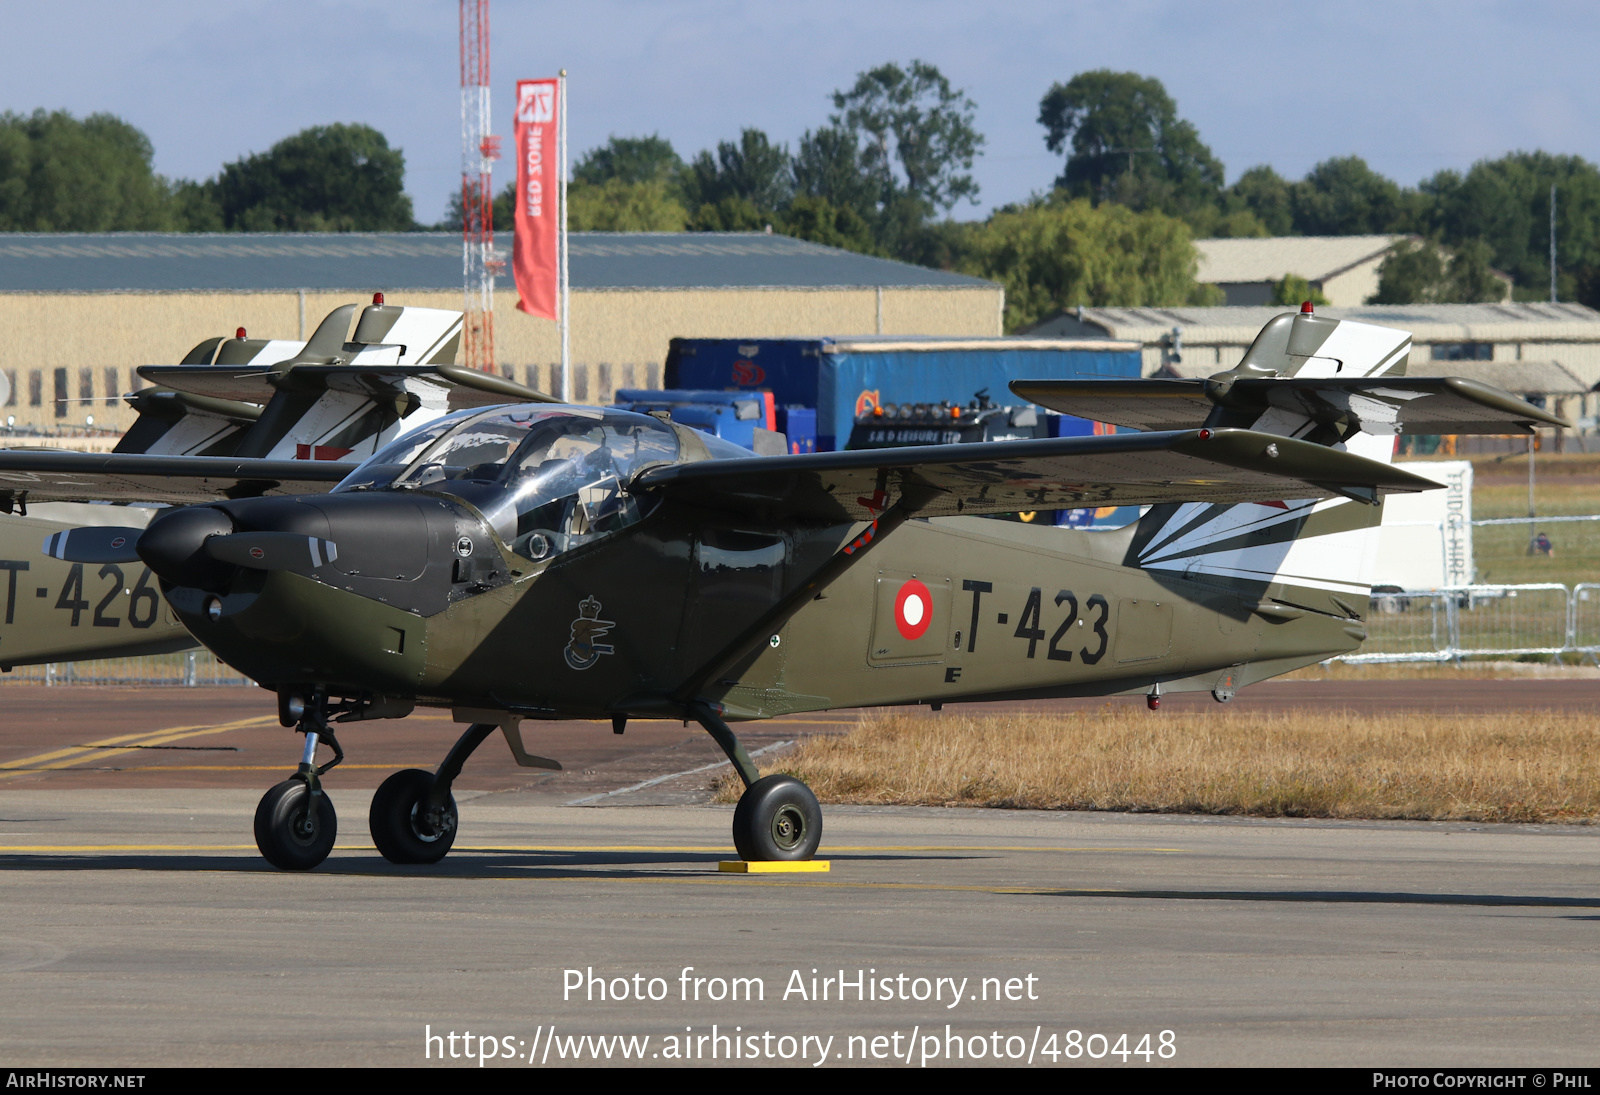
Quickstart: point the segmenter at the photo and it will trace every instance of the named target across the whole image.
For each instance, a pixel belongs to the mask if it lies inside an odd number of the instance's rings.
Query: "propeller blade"
[[[213,559],[251,569],[266,570],[293,570],[316,569],[337,558],[337,547],[333,541],[290,532],[247,532],[207,537],[201,550]]]
[[[135,547],[144,530],[139,528],[104,526],[91,526],[70,529],[55,533],[45,538],[42,549],[44,554],[53,558],[76,563],[130,563],[140,561]]]

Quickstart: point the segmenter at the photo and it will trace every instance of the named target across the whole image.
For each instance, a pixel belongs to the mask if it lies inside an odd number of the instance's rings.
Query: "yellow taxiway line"
[[[140,747],[165,744],[186,739],[276,723],[276,716],[258,716],[221,724],[176,727],[116,736],[80,746],[73,746],[10,761],[0,762],[0,780],[38,771],[68,770],[91,759],[100,760],[137,752]],[[48,767],[39,767],[51,762],[66,762]]]
[[[832,854],[848,853],[857,854],[921,852],[931,853],[974,852],[1106,853],[1182,854],[1187,850],[1176,848],[976,846],[954,845],[882,845],[878,846],[831,846],[826,850]],[[731,849],[725,846],[575,845],[484,845],[476,846],[458,845],[452,850],[457,853],[501,854],[574,853],[668,853],[725,856]],[[0,845],[0,854],[91,851],[189,851],[193,852],[255,850],[255,844],[142,844],[71,845]],[[375,851],[374,845],[356,842],[340,842],[335,851]]]

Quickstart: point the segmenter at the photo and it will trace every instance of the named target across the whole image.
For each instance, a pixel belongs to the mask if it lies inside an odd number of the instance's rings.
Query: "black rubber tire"
[[[390,862],[407,865],[436,863],[443,859],[452,847],[459,815],[452,795],[445,804],[448,826],[439,831],[428,830],[420,824],[419,811],[435,781],[434,774],[423,770],[409,769],[397,772],[383,782],[374,795],[369,813],[370,834],[379,852]]]
[[[289,779],[269,789],[260,801],[254,818],[254,829],[257,846],[264,858],[275,867],[286,870],[309,870],[324,861],[333,848],[337,834],[337,817],[331,800],[325,792],[320,797],[311,829],[304,828],[309,800],[309,788],[302,779]]]
[[[816,797],[804,783],[790,776],[773,775],[762,778],[745,790],[736,807],[733,823],[733,839],[739,855],[744,861],[804,861],[812,858],[820,842],[822,831],[822,813]]]

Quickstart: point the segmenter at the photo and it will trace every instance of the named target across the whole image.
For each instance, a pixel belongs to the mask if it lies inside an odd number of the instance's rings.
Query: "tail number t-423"
[[[1090,627],[1096,641],[1092,648],[1087,644],[1077,650],[1076,656],[1089,665],[1098,664],[1107,652],[1110,640],[1107,625],[1110,615],[1109,601],[1102,593],[1092,593],[1083,604],[1082,617],[1078,597],[1072,590],[1059,589],[1052,599],[1057,610],[1065,606],[1065,615],[1053,632],[1047,632],[1042,587],[1031,587],[1012,637],[1027,641],[1026,658],[1035,659],[1040,644],[1048,638],[1047,659],[1057,661],[1073,661],[1074,653],[1069,646],[1064,647],[1072,627]],[[967,579],[962,582],[963,590],[972,593],[971,619],[967,636],[966,653],[977,652],[983,594],[994,592],[993,582]],[[1010,613],[1000,611],[996,616],[996,624],[1009,625]],[[957,677],[946,676],[953,683]]]

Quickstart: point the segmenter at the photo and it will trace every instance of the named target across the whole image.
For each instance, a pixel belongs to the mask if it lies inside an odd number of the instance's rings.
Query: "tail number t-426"
[[[119,595],[128,594],[127,622],[135,629],[150,628],[156,621],[160,606],[160,599],[149,568],[142,566],[139,581],[129,590],[123,568],[108,562],[97,569],[96,577],[107,582],[98,604],[85,595],[84,563],[72,563],[68,568],[53,608],[70,613],[70,627],[80,627],[85,613],[90,611],[90,624],[95,627],[113,628],[121,626],[122,619],[112,613]],[[18,573],[30,571],[29,561],[0,559],[0,570],[6,570],[4,623],[15,624],[18,592]],[[38,585],[34,591],[37,598],[49,598],[49,585]]]

